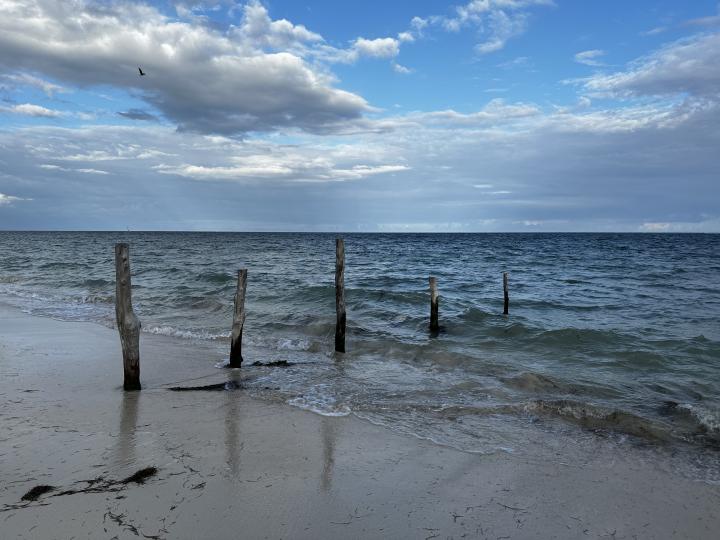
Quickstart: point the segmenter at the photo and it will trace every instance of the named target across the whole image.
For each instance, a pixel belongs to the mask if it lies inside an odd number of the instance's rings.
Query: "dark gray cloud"
[[[325,137],[307,135],[300,145],[281,145],[268,141],[182,133],[163,126],[142,127],[28,128],[0,135],[0,161],[5,162],[0,192],[31,200],[3,206],[0,212],[0,228],[33,222],[38,227],[114,227],[187,229],[316,230],[684,230],[720,231],[718,152],[720,145],[720,105],[707,105],[701,109],[681,104],[602,111],[520,114],[503,120],[500,114],[490,126],[485,115],[478,119],[443,110],[440,118],[415,115],[393,118],[394,132],[362,133],[342,138],[342,144],[328,144]]]
[[[157,117],[150,113],[141,109],[130,109],[126,111],[119,111],[117,114],[122,117],[133,120],[148,121],[156,121]]]

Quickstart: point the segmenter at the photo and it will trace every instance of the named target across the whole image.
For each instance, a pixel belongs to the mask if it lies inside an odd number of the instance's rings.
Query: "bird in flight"
[[[138,66],[139,76],[144,76],[147,74],[139,67]]]

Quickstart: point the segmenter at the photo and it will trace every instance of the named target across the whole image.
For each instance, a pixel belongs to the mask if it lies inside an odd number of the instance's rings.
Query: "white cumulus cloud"
[[[55,118],[63,116],[63,112],[51,109],[34,104],[26,103],[24,104],[20,104],[8,107],[0,107],[0,112],[6,112],[34,117]]]
[[[322,36],[309,30],[304,25],[295,25],[286,19],[276,20],[271,19],[267,10],[259,1],[255,0],[245,5],[243,9],[243,21],[239,28],[233,34],[246,42],[250,47],[268,47],[283,50],[311,43],[323,42]]]
[[[22,85],[32,86],[41,89],[48,97],[52,97],[57,93],[68,92],[68,89],[39,77],[37,77],[27,73],[15,73],[2,75],[2,79],[7,81],[14,86],[24,86]]]
[[[109,85],[129,90],[142,97],[182,130],[234,134],[290,128],[312,131],[329,131],[346,121],[358,118],[369,108],[363,97],[334,87],[332,77],[308,63],[295,48],[321,39],[318,35],[286,21],[268,21],[264,7],[255,2],[248,4],[241,27],[224,32],[196,22],[172,20],[152,6],[136,3],[109,3],[86,0],[59,2],[52,0],[6,0],[0,3],[0,72],[9,75],[31,71],[65,84],[86,87]],[[148,74],[138,78],[138,64]]]
[[[695,96],[717,99],[720,94],[720,32],[711,34],[702,34],[670,43],[657,51],[631,63],[626,70],[608,74],[600,74],[581,80],[588,91],[621,96],[652,96],[689,93]]]
[[[399,52],[399,41],[393,38],[388,37],[369,40],[364,38],[358,38],[354,43],[353,48],[361,55],[372,57],[385,58],[394,58]]]
[[[479,54],[487,54],[502,49],[510,39],[524,33],[527,28],[530,14],[529,9],[539,6],[555,6],[554,0],[472,0],[467,3],[454,8],[452,15],[433,15],[425,17],[415,17],[411,22],[411,27],[420,36],[426,28],[431,26],[438,27],[451,32],[457,32],[467,27],[473,28],[481,38],[474,50]]]
[[[590,66],[600,66],[605,65],[598,59],[605,55],[605,51],[597,49],[588,50],[576,53],[574,57],[575,61],[578,63]]]
[[[19,197],[7,195],[2,193],[0,193],[0,206],[4,206],[6,205],[8,206],[15,202],[19,201],[23,201],[32,200],[30,199],[24,199]]]

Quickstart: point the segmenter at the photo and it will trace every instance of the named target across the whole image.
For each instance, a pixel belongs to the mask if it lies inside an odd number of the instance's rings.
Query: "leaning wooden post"
[[[503,314],[508,316],[509,312],[509,302],[508,279],[508,273],[503,271],[503,279],[504,301],[504,310]]]
[[[439,322],[438,318],[439,306],[439,300],[437,284],[437,279],[434,277],[429,277],[430,299],[430,332],[439,332]]]
[[[247,280],[247,269],[239,269],[238,274],[237,287],[234,302],[234,309],[233,322],[231,336],[231,346],[229,367],[234,368],[240,368],[243,360],[241,352],[242,334],[246,316],[245,309],[245,296]]]
[[[131,277],[129,255],[129,245],[125,243],[117,243],[115,247],[116,277],[116,319],[122,348],[124,371],[124,390],[141,390],[140,377],[139,350],[140,322],[133,310],[131,296]]]
[[[345,353],[346,314],[344,295],[344,240],[340,238],[336,238],[336,271],[335,275],[336,297],[336,314],[335,351]]]

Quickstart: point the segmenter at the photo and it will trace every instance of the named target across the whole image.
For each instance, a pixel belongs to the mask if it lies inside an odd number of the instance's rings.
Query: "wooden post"
[[[439,307],[439,300],[437,284],[437,279],[434,277],[429,277],[430,297],[430,332],[439,332],[439,326],[438,315]]]
[[[508,316],[509,312],[509,303],[508,280],[508,273],[503,271],[503,279],[504,301],[504,310],[503,314]]]
[[[336,297],[336,314],[335,351],[345,353],[346,314],[344,295],[344,240],[340,238],[336,238],[336,271],[335,275]]]
[[[124,371],[124,390],[140,390],[139,338],[141,325],[132,308],[131,291],[131,276],[129,256],[129,245],[125,243],[117,243],[115,247],[116,279],[116,319],[122,348]]]
[[[242,334],[246,316],[245,311],[245,296],[247,280],[247,269],[239,269],[238,276],[237,287],[234,302],[234,309],[233,322],[231,336],[231,346],[229,367],[234,368],[240,368],[243,360],[241,352]]]

